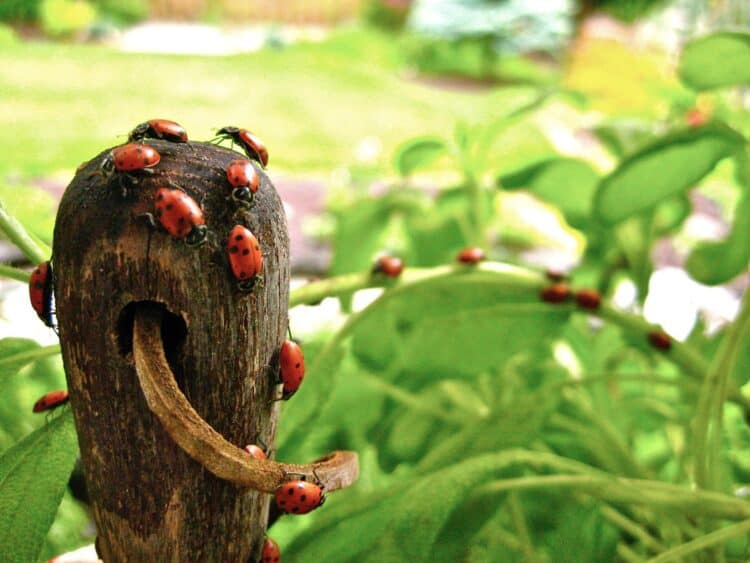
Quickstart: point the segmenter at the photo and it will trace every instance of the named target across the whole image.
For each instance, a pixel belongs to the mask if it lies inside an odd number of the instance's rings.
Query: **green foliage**
[[[19,21],[34,21],[38,14],[39,6],[42,0],[4,0],[0,4],[0,21],[14,22]]]
[[[147,0],[93,0],[92,2],[102,16],[123,24],[131,24],[145,19],[148,15],[149,6]]]
[[[652,209],[661,202],[692,187],[709,173],[723,159],[734,154],[743,147],[745,140],[741,135],[725,126],[712,125],[699,128],[678,131],[660,138],[625,159],[612,174],[603,179],[597,191],[594,207],[597,214],[603,222],[611,225],[639,213]]]
[[[3,557],[6,561],[23,563],[37,560],[45,538],[53,520],[77,456],[77,443],[71,410],[67,409],[36,431],[4,453],[0,459],[0,542],[3,546]]]
[[[750,84],[750,33],[744,32],[717,32],[691,41],[685,47],[680,63],[680,76],[687,85],[699,91],[730,86],[746,86]]]
[[[93,24],[97,16],[96,8],[85,0],[42,0],[39,9],[40,22],[43,29],[47,34],[56,37],[68,36],[80,31]]]

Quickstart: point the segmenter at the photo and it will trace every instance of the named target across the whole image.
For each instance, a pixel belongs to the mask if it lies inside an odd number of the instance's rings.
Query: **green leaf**
[[[397,172],[403,176],[407,176],[419,169],[427,168],[439,158],[449,154],[449,148],[445,141],[438,137],[433,137],[427,136],[413,139],[402,144],[396,151],[394,164]]]
[[[512,173],[500,176],[497,181],[500,187],[508,190],[527,189],[540,198],[561,210],[570,224],[574,226],[583,225],[590,214],[592,200],[600,176],[589,164],[581,160],[569,158],[550,158]]]
[[[49,423],[35,431],[8,450],[0,458],[0,542],[3,554],[3,561],[25,563],[37,561],[49,528],[52,524],[78,453],[77,441],[71,409],[67,408],[58,415],[53,415]]]
[[[565,308],[554,308],[540,302],[535,290],[503,285],[492,272],[474,271],[462,276],[450,276],[413,284],[388,292],[372,305],[372,312],[355,327],[352,350],[366,365],[379,369],[388,367],[409,375],[408,385],[417,384],[420,376],[432,379],[439,377],[466,377],[490,368],[499,368],[505,360],[531,344],[542,340],[554,333],[569,315]]]
[[[686,84],[697,91],[729,86],[740,86],[750,84],[750,34],[743,32],[732,32],[722,31],[695,39],[687,44],[682,53],[679,70],[680,77]]]
[[[640,212],[650,210],[667,198],[677,195],[693,187],[723,159],[733,154],[746,143],[741,135],[726,126],[712,124],[697,129],[683,130],[666,135],[625,159],[618,168],[600,182],[594,201],[595,211],[604,223],[612,225]]]
[[[0,376],[10,376],[15,374],[26,365],[36,359],[29,353],[40,348],[40,345],[34,340],[23,338],[8,337],[0,340]]]

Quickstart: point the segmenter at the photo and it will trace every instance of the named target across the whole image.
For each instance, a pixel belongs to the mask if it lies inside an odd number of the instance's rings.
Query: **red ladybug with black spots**
[[[227,241],[227,250],[232,273],[238,281],[238,286],[241,291],[251,291],[257,283],[262,283],[261,275],[263,263],[263,257],[259,242],[249,229],[241,225],[236,225],[231,231]]]
[[[233,160],[226,168],[226,174],[228,182],[233,188],[231,195],[233,201],[239,205],[250,208],[253,204],[253,198],[259,187],[260,180],[257,172],[251,161],[244,159]]]
[[[177,143],[188,143],[188,138],[187,133],[184,127],[174,121],[163,119],[152,119],[136,126],[130,133],[128,139],[130,142],[141,141],[146,138],[155,138]]]
[[[29,290],[31,305],[38,316],[46,326],[56,330],[56,323],[54,317],[52,271],[51,263],[48,261],[40,264],[32,271],[29,282]]]
[[[286,340],[282,345],[280,353],[280,377],[283,388],[282,400],[287,400],[296,393],[301,385],[305,375],[305,369],[304,356],[301,348],[297,343],[292,340]]]
[[[136,174],[154,174],[153,168],[160,162],[161,157],[157,150],[149,145],[138,143],[130,143],[114,148],[102,161],[99,168],[99,174],[110,180],[116,173],[124,196],[127,196],[127,188],[123,180],[127,179],[131,185],[137,183]]]
[[[68,402],[69,400],[69,395],[67,390],[58,390],[49,392],[36,401],[33,407],[33,412],[36,413],[52,410]]]
[[[267,166],[269,157],[267,148],[262,140],[248,130],[232,126],[226,126],[218,130],[215,140],[229,140],[241,146],[248,157],[260,163],[264,168]]]
[[[306,482],[304,475],[301,479],[289,481],[280,486],[275,493],[275,501],[277,506],[282,512],[299,515],[308,513],[322,505],[326,501],[326,496],[324,492],[324,487],[316,477],[317,483]]]
[[[281,559],[281,552],[278,545],[274,540],[267,536],[262,550],[261,563],[280,563]]]
[[[197,246],[204,243],[207,237],[207,229],[203,212],[199,205],[187,194],[180,189],[159,188],[156,193],[155,202],[155,217],[166,231],[172,236],[179,239],[184,239],[189,246]]]

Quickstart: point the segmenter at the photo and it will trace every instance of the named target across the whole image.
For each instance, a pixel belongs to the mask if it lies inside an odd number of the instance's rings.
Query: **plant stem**
[[[695,423],[695,431],[693,439],[694,465],[694,477],[697,487],[714,489],[719,486],[719,456],[722,426],[723,408],[729,383],[736,361],[739,350],[750,326],[750,291],[746,291],[743,297],[740,312],[729,328],[711,364],[700,392]]]
[[[11,279],[25,283],[29,283],[30,276],[29,272],[15,267],[4,264],[0,264],[0,277]]]
[[[600,510],[604,518],[608,520],[641,542],[646,547],[654,551],[659,552],[667,549],[662,543],[655,538],[644,528],[639,524],[621,513],[610,506],[604,505]]]
[[[521,544],[521,549],[524,557],[524,561],[531,563],[538,561],[533,545],[524,514],[523,508],[518,498],[518,494],[514,492],[509,495],[508,502],[508,507],[513,525]]]
[[[750,519],[749,519],[715,531],[692,540],[662,553],[658,556],[648,560],[648,563],[663,563],[701,551],[710,548],[717,547],[721,544],[733,538],[750,532]]]
[[[21,224],[13,217],[8,213],[2,201],[0,199],[0,229],[8,238],[13,243],[14,243],[33,264],[37,264],[48,260],[50,253],[49,249],[41,248],[39,244],[31,238],[29,234]]]

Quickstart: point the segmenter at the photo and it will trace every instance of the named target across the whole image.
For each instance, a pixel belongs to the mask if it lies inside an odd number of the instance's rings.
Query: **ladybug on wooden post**
[[[235,159],[226,167],[226,174],[228,182],[233,188],[231,195],[233,201],[238,205],[249,208],[253,205],[254,194],[258,191],[260,179],[256,170],[251,161],[244,159]]]
[[[130,143],[112,149],[102,161],[99,168],[99,172],[105,179],[110,179],[117,173],[124,198],[127,196],[127,189],[123,181],[124,177],[132,184],[137,184],[136,174],[154,174],[153,168],[162,160],[160,154],[151,146],[140,143]]]
[[[232,273],[239,282],[238,286],[241,291],[251,291],[257,283],[262,283],[261,275],[263,262],[263,258],[259,242],[249,229],[241,225],[236,225],[231,231],[227,241],[227,250]]]
[[[146,138],[155,138],[177,143],[188,143],[188,138],[187,133],[184,127],[174,121],[163,119],[152,119],[136,126],[130,133],[128,138],[129,142],[141,141]]]
[[[383,256],[378,258],[373,266],[372,271],[373,274],[381,274],[387,277],[396,278],[402,273],[404,265],[402,260],[400,258],[391,256]]]
[[[324,490],[324,486],[320,481],[315,473],[314,474],[316,483],[306,482],[306,475],[301,475],[301,479],[288,481],[280,486],[275,492],[275,501],[277,506],[282,512],[299,515],[308,513],[325,503],[326,497]]]
[[[53,278],[51,263],[48,261],[40,264],[32,271],[29,282],[29,291],[31,304],[36,313],[45,325],[55,330],[57,329],[54,314],[54,308],[53,303],[54,299],[52,278]]]
[[[281,553],[280,549],[278,545],[274,540],[267,536],[263,546],[261,560],[262,563],[280,563],[281,559]]]
[[[189,246],[197,246],[203,244],[207,238],[207,229],[203,212],[198,203],[180,188],[173,189],[162,187],[157,190],[155,200],[155,210],[154,215],[164,229],[172,236],[178,239],[184,239]],[[154,224],[153,217],[145,213],[151,223]]]
[[[267,166],[269,157],[267,149],[262,140],[249,131],[235,126],[226,126],[219,129],[214,140],[229,140],[241,146],[248,157],[260,163],[264,168]]]
[[[67,390],[55,390],[47,393],[35,402],[33,408],[33,412],[36,413],[52,410],[68,402],[69,400],[69,395]]]
[[[286,340],[282,345],[280,353],[280,379],[283,386],[283,391],[281,400],[287,400],[293,396],[298,390],[305,376],[305,369],[304,356],[301,348],[297,343],[292,340]]]

